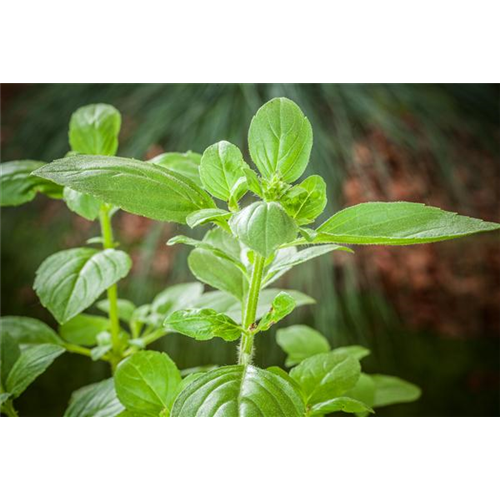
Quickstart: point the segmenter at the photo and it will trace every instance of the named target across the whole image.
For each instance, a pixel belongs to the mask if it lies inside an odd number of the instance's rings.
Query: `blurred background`
[[[52,84],[46,85],[1,85],[1,160],[28,159],[50,161],[68,152],[67,130],[71,113],[80,106],[98,102],[111,103],[121,111],[123,122],[118,155],[147,159],[165,151],[202,151],[222,138],[237,144],[248,155],[246,137],[250,120],[260,105],[274,96],[286,96],[297,102],[311,121],[314,133],[312,158],[307,174],[320,174],[327,181],[329,202],[324,218],[345,206],[372,200],[422,202],[466,215],[500,222],[500,87],[496,85],[311,85],[295,84],[195,85]],[[362,343],[373,351],[363,363],[366,372],[397,375],[421,386],[424,395],[418,402],[379,409],[378,415],[455,416],[500,415],[500,235],[486,234],[461,240],[410,247],[356,247],[356,255],[332,254],[295,268],[282,279],[281,286],[305,291],[319,302],[297,310],[283,322],[283,326],[305,322],[325,334],[333,346]],[[34,316],[56,326],[31,289],[37,267],[51,253],[81,244],[98,233],[98,226],[70,213],[63,203],[38,196],[34,202],[17,208],[1,209],[1,315]],[[188,248],[164,246],[169,236],[190,231],[186,227],[156,222],[121,212],[114,217],[116,236],[135,261],[132,273],[120,285],[120,295],[140,305],[171,284],[193,280],[186,263]],[[68,354],[59,358],[15,403],[22,415],[62,415],[73,389],[109,376],[105,363],[93,363],[82,357]],[[235,363],[235,344],[215,341],[201,343],[173,334],[157,342],[154,347],[168,352],[181,368],[211,363],[222,364]],[[263,366],[282,365],[285,357],[274,341],[275,329],[257,339],[256,363]]]

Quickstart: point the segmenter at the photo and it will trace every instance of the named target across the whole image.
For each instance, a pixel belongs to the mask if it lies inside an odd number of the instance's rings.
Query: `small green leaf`
[[[332,352],[340,355],[351,356],[358,360],[362,359],[370,354],[370,350],[363,346],[355,345],[345,346],[334,349]]]
[[[242,154],[238,147],[226,141],[222,141],[207,148],[203,154],[199,170],[202,183],[204,188],[215,197],[224,201],[228,201],[234,186],[240,177],[244,176],[243,168],[245,165]]]
[[[292,296],[285,292],[280,292],[273,300],[270,310],[264,315],[258,326],[258,331],[266,331],[272,326],[291,313],[296,308],[296,303]]]
[[[73,152],[88,155],[103,155],[110,156],[115,155],[118,148],[118,137],[121,126],[121,115],[113,106],[106,104],[92,104],[80,108],[74,112],[71,118],[69,128],[69,141]]]
[[[11,335],[18,344],[62,344],[63,342],[53,329],[39,320],[33,318],[16,316],[5,316],[0,319],[0,331],[6,331]]]
[[[152,163],[131,159],[115,157],[78,155],[73,157],[57,160],[35,171],[35,175],[72,188],[80,192],[90,194],[103,201],[129,212],[156,220],[184,223],[190,213],[205,208],[216,208],[213,199],[195,183],[182,175]]]
[[[66,186],[63,191],[64,200],[69,209],[84,218],[91,221],[95,220],[99,215],[101,203],[97,199],[90,195],[78,192]]]
[[[110,323],[109,319],[104,317],[85,314],[79,314],[59,327],[59,332],[62,338],[67,341],[74,344],[86,346],[92,346],[97,344],[97,335],[102,332],[110,330]]]
[[[209,372],[199,377],[187,386],[178,396],[173,406],[171,416],[176,417],[292,417],[303,416],[305,411],[302,398],[294,386],[278,375],[252,366],[226,366]]]
[[[419,387],[411,383],[396,377],[384,375],[370,375],[375,385],[375,394],[373,406],[376,407],[380,407],[398,403],[412,402],[420,398],[421,392]]]
[[[172,171],[182,175],[186,177],[196,184],[200,185],[199,167],[201,160],[201,155],[190,151],[186,153],[178,153],[174,152],[164,153],[157,156],[148,162],[165,167]]]
[[[20,161],[13,161],[0,164],[0,206],[17,206],[33,200],[38,192],[42,192],[53,198],[61,198],[62,194],[62,189],[52,182],[32,176],[31,173],[38,168],[44,165],[44,162],[29,160],[22,160]]]
[[[263,189],[259,178],[256,172],[248,166],[243,167],[243,171],[247,181],[247,185],[248,189],[261,198],[265,197],[264,196]]]
[[[106,354],[112,350],[112,346],[111,344],[107,344],[105,345],[100,345],[95,347],[91,349],[90,354],[90,356],[93,361],[97,361],[103,358]]]
[[[8,392],[17,397],[40,375],[51,365],[53,361],[65,351],[63,347],[52,344],[41,344],[28,347],[24,349],[10,371],[6,381],[5,387]]]
[[[280,200],[280,202],[291,217],[296,220],[297,224],[302,225],[309,224],[315,220],[323,211],[327,203],[326,188],[326,184],[320,176],[316,175],[312,175],[304,180],[301,184],[292,187]]]
[[[361,368],[358,360],[353,357],[333,352],[329,352],[315,355],[306,359],[290,371],[290,376],[296,380],[301,386],[307,401],[311,405],[321,403],[342,395],[356,384],[360,375]]]
[[[130,322],[133,314],[136,309],[135,303],[125,299],[117,299],[118,313],[119,319],[125,322]],[[105,299],[97,302],[96,307],[100,310],[108,314],[109,314],[109,299]]]
[[[189,254],[188,261],[189,267],[194,276],[199,280],[215,288],[229,293],[241,301],[246,293],[248,282],[241,269],[234,265],[234,263],[225,258],[216,255],[211,251],[200,248],[196,248]]]
[[[67,409],[64,415],[66,417],[113,417],[122,412],[124,408],[116,396],[113,377],[99,382],[83,387],[73,392]]]
[[[174,331],[199,340],[209,340],[215,337],[219,337],[227,341],[232,341],[236,340],[241,336],[242,328],[228,316],[222,313],[218,313],[212,309],[188,309],[174,312],[165,320],[164,325],[166,329]]]
[[[323,245],[321,246],[308,248],[299,252],[290,252],[279,259],[276,259],[266,272],[265,283],[269,283],[270,281],[274,281],[275,276],[278,272],[281,277],[286,272],[296,266],[333,251],[344,251],[352,253],[354,252],[349,248],[337,245]]]
[[[231,190],[230,195],[228,201],[228,206],[232,212],[238,211],[239,207],[238,202],[248,191],[248,184],[245,176],[242,176],[236,181]]]
[[[310,414],[312,416],[321,416],[336,412],[357,413],[369,412],[373,414],[373,409],[361,401],[348,397],[337,397],[326,401],[316,404],[311,407]]]
[[[1,409],[1,405],[5,403],[11,396],[11,394],[9,393],[0,393],[0,407]]]
[[[344,209],[333,216],[318,228],[318,233],[328,233],[336,243],[367,244],[406,245],[441,241],[460,237],[486,231],[496,230],[500,228],[500,224],[493,223],[459,215],[436,208],[417,203],[401,202],[388,203],[380,202],[372,202],[358,205]]]
[[[284,210],[278,202],[256,202],[232,216],[229,222],[231,229],[241,242],[253,250],[265,257],[269,257],[280,245],[293,241],[297,233],[297,227],[295,223]]]
[[[230,217],[231,213],[225,210],[220,209],[216,208],[206,209],[199,210],[190,214],[186,219],[186,223],[192,228],[211,222],[217,222],[224,223],[226,219]]]
[[[127,254],[119,250],[109,249],[101,251],[89,248],[76,248],[55,253],[44,261],[37,271],[34,288],[43,305],[49,309],[59,323],[63,324],[91,305],[106,289],[127,275],[131,266],[131,259]]]
[[[329,352],[330,348],[328,340],[319,332],[305,325],[294,325],[287,328],[277,330],[276,339],[278,344],[288,355],[284,365],[290,367],[295,365],[308,358],[317,354]]]
[[[0,329],[0,386],[4,386],[11,369],[19,357],[21,353],[18,343],[14,339],[6,330]]]
[[[143,413],[153,416],[157,416],[166,409],[169,411],[177,394],[177,389],[181,382],[181,376],[175,364],[167,354],[151,351],[141,351],[122,361],[115,372],[115,387],[118,398],[128,411]]]
[[[264,178],[269,180],[275,177],[286,182],[293,182],[301,176],[308,164],[313,142],[312,130],[311,125],[298,106],[291,100],[284,98],[275,98],[263,105],[258,111],[252,120],[250,127],[248,140],[251,157]]]
[[[203,285],[196,282],[191,282],[170,286],[160,293],[153,299],[152,306],[153,311],[164,315],[183,308],[191,307],[194,302],[203,294]]]

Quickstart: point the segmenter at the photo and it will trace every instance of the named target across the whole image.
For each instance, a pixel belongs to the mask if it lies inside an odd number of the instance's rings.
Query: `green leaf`
[[[290,367],[295,365],[308,358],[317,354],[329,352],[330,348],[328,340],[319,332],[305,325],[294,325],[287,328],[277,330],[276,339],[278,344],[288,355],[284,365]]]
[[[224,201],[228,201],[234,185],[244,175],[243,168],[245,164],[242,154],[238,147],[226,141],[221,141],[207,148],[203,154],[199,170],[202,183],[205,189],[216,198]]]
[[[1,409],[1,405],[5,403],[11,396],[11,394],[9,393],[0,393],[0,407]]]
[[[129,212],[156,220],[184,223],[190,213],[205,208],[215,208],[215,204],[208,194],[186,177],[155,164],[127,158],[81,155],[57,160],[35,171],[36,175],[54,182],[94,196],[99,199]]]
[[[211,222],[217,222],[224,223],[226,219],[233,215],[228,211],[216,208],[211,209],[204,209],[196,211],[189,215],[186,219],[186,223],[192,228]]]
[[[420,398],[421,392],[419,387],[411,383],[396,377],[384,375],[370,375],[375,385],[374,407],[380,407],[398,403],[412,402]]]
[[[103,155],[110,156],[115,155],[118,148],[118,137],[121,126],[121,115],[113,106],[106,104],[92,104],[80,108],[74,112],[71,118],[69,128],[69,141],[73,152],[88,155]]]
[[[127,275],[131,266],[131,259],[127,254],[119,250],[109,249],[101,251],[89,248],[76,248],[59,252],[51,256],[44,261],[37,271],[34,288],[42,303],[52,313],[59,323],[63,324],[87,308],[109,287]]]
[[[345,346],[337,348],[332,351],[337,354],[348,356],[351,356],[358,360],[362,359],[370,354],[370,350],[363,346],[355,345]]]
[[[5,316],[0,319],[0,331],[8,332],[18,344],[45,344],[49,343],[54,344],[62,344],[63,342],[53,329],[39,320],[33,318],[16,316]]]
[[[111,344],[108,344],[104,345],[100,345],[95,347],[91,349],[90,354],[91,360],[96,361],[102,359],[106,354],[112,350],[112,346]]]
[[[194,302],[203,294],[203,284],[195,282],[172,285],[160,293],[153,299],[152,306],[153,311],[164,315],[183,308],[191,307]]]
[[[236,181],[231,190],[230,195],[228,201],[228,207],[234,212],[240,209],[238,203],[241,198],[248,192],[248,185],[247,181],[246,176],[242,176]]]
[[[355,386],[343,395],[363,402],[370,407],[374,407],[375,397],[375,383],[371,376],[362,372]],[[366,413],[363,410],[357,413]]]
[[[124,360],[119,364],[115,373],[115,387],[118,398],[128,411],[145,413],[151,416],[157,416],[166,409],[169,411],[177,394],[177,388],[181,382],[181,376],[175,364],[167,354],[151,351],[141,351]]]
[[[318,228],[318,233],[328,233],[336,243],[365,244],[404,245],[434,242],[446,240],[481,232],[495,230],[500,228],[500,224],[482,221],[478,219],[462,216],[433,207],[429,207],[422,204],[405,202],[386,203],[382,202],[372,202],[358,205],[344,209],[333,216]]]
[[[205,250],[211,253],[220,258],[228,261],[246,275],[246,270],[245,266],[241,263],[239,259],[228,253],[219,247],[212,244],[208,242],[206,238],[202,241],[191,238],[184,235],[175,236],[168,240],[167,245],[171,246],[178,244],[183,244],[193,246],[197,248]]]
[[[178,153],[174,152],[164,153],[157,156],[148,162],[165,167],[172,171],[182,175],[198,185],[201,183],[199,172],[199,167],[201,160],[201,155],[190,151],[186,153]]]
[[[99,382],[83,387],[73,392],[67,409],[64,415],[66,417],[113,417],[122,412],[124,408],[116,396],[113,377]]]
[[[250,127],[248,140],[251,157],[264,178],[270,180],[274,177],[290,183],[298,179],[307,167],[312,147],[313,139],[311,125],[298,106],[291,100],[284,98],[276,98],[262,106],[252,120]]]
[[[231,262],[225,258],[216,255],[211,251],[199,248],[195,248],[189,255],[188,260],[189,267],[194,276],[199,280],[215,288],[229,293],[241,301],[245,294],[247,287],[247,280],[242,271]]]
[[[347,397],[337,397],[326,401],[316,404],[311,407],[310,414],[312,416],[321,416],[336,412],[357,413],[369,412],[373,414],[373,409],[361,401]]]
[[[124,299],[117,299],[118,311],[118,315],[119,319],[127,323],[131,321],[133,313],[137,309],[134,303],[128,300]],[[108,314],[110,307],[108,299],[105,299],[97,302],[96,307],[100,310]]]
[[[285,292],[279,292],[273,300],[270,310],[264,315],[258,326],[258,331],[266,331],[294,310],[296,306],[296,302],[291,295]]]
[[[243,167],[243,171],[247,181],[247,185],[248,189],[261,198],[265,197],[264,196],[263,189],[259,178],[256,172],[248,166]]]
[[[276,274],[280,272],[280,276],[289,270],[296,266],[320,256],[333,251],[344,251],[352,253],[354,252],[349,248],[337,245],[323,245],[321,246],[308,248],[299,252],[290,252],[279,259],[276,259],[266,272],[265,283],[268,283],[274,280]]]
[[[218,313],[212,309],[188,309],[173,312],[164,322],[164,327],[169,330],[175,331],[198,340],[209,340],[215,337],[219,337],[227,341],[232,341],[236,340],[241,336],[242,328],[228,316],[222,313]]]
[[[104,317],[85,314],[79,314],[59,327],[59,332],[62,338],[71,343],[79,345],[88,346],[96,345],[97,341],[97,336],[102,332],[110,330],[110,323],[109,319]]]
[[[38,168],[44,165],[44,162],[29,160],[22,160],[20,161],[13,161],[0,164],[0,206],[17,206],[33,200],[38,192],[42,192],[54,198],[60,198],[62,195],[62,189],[52,182],[32,176],[31,173]]]
[[[66,186],[63,191],[64,200],[69,209],[84,218],[91,221],[95,220],[99,215],[101,203],[97,199],[90,195],[78,192]]]
[[[19,357],[21,353],[18,343],[14,339],[6,330],[0,329],[0,384],[3,388],[7,379],[9,372]]]
[[[301,184],[292,187],[280,200],[280,202],[291,217],[296,220],[297,224],[302,225],[308,224],[314,221],[323,211],[327,203],[326,188],[326,184],[320,176],[316,175],[312,175],[304,180]]]
[[[173,406],[171,415],[175,417],[208,417],[212,416],[223,417],[295,417],[304,416],[304,405],[301,397],[293,385],[274,373],[251,366],[226,366],[209,372],[199,377],[186,387],[178,396]]]
[[[279,203],[262,201],[254,203],[232,216],[229,222],[231,229],[241,242],[253,250],[265,257],[269,257],[280,245],[293,241],[297,233],[297,227],[295,223],[284,210]]]
[[[311,405],[321,403],[342,395],[356,384],[360,375],[361,368],[358,360],[353,357],[333,352],[329,352],[315,355],[306,359],[290,371],[290,376],[296,380],[301,386],[307,401]]]
[[[53,361],[65,351],[63,347],[52,344],[41,344],[28,347],[24,349],[10,371],[5,384],[5,389],[15,397],[17,397],[40,375],[51,365]]]

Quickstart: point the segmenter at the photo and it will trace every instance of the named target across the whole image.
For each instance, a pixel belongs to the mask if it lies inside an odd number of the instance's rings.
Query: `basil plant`
[[[146,162],[116,156],[120,116],[110,105],[91,105],[77,111],[71,119],[69,139],[72,150],[66,157],[45,165],[34,162],[13,162],[2,165],[2,189],[10,206],[31,200],[38,192],[65,199],[68,207],[86,218],[100,218],[102,251],[87,247],[63,251],[48,258],[36,273],[35,289],[41,301],[60,324],[59,336],[43,323],[36,328],[30,318],[4,318],[2,330],[2,412],[13,414],[12,399],[20,395],[18,378],[30,382],[66,349],[110,361],[114,377],[75,392],[66,414],[76,416],[321,416],[341,411],[361,415],[371,414],[377,406],[416,400],[420,394],[418,387],[394,377],[362,373],[360,360],[370,352],[360,345],[332,349],[323,335],[302,324],[278,330],[277,341],[288,355],[286,365],[290,372],[274,366],[266,369],[253,365],[254,341],[299,306],[314,301],[300,292],[269,287],[293,267],[331,252],[354,252],[349,245],[407,245],[436,242],[497,229],[499,225],[411,202],[367,202],[339,211],[316,228],[314,222],[326,208],[326,184],[318,174],[301,179],[308,165],[313,142],[312,126],[296,104],[285,98],[275,98],[259,109],[249,126],[248,147],[256,170],[248,165],[238,147],[224,140],[207,148],[202,156],[192,153],[166,153]],[[216,289],[205,293],[200,283],[173,286],[148,305],[139,307],[117,298],[116,283],[130,271],[130,258],[115,246],[110,223],[112,214],[119,209],[160,221],[209,227],[200,241],[180,234],[169,240],[168,245],[183,244],[193,247],[187,262],[197,280]],[[173,331],[204,342],[215,337],[238,344],[236,365],[180,372],[166,353],[142,350],[154,340]],[[81,314],[107,290],[107,299],[97,305],[108,317]],[[50,352],[32,353],[43,348]],[[22,361],[29,355],[37,359]]]

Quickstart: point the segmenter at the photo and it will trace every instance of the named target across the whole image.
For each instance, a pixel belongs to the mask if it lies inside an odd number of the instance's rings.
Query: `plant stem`
[[[240,344],[238,365],[247,365],[251,363],[253,352],[253,334],[252,330],[255,322],[259,297],[262,284],[262,280],[265,258],[255,253],[255,260],[252,272],[251,281],[243,316],[243,325],[245,332],[242,336]]]
[[[10,500],[18,500],[19,496],[19,418],[15,409],[11,401],[7,401],[4,405],[5,412],[7,415],[7,444],[8,490],[7,497]]]
[[[107,293],[109,304],[109,316],[111,327],[112,351],[112,355],[110,361],[113,372],[117,365],[122,358],[120,342],[119,336],[120,330],[118,311],[118,298],[117,285],[115,284],[107,289]],[[111,206],[103,203],[101,206],[99,216],[104,249],[113,249],[115,245],[113,238],[110,213]]]
[[[358,413],[356,416],[356,432],[368,432],[368,415],[365,413]]]

